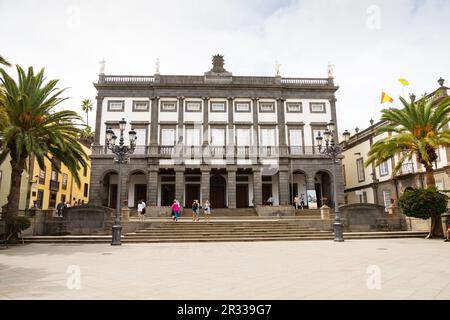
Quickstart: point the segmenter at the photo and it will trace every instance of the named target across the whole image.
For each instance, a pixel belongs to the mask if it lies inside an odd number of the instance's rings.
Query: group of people
[[[57,214],[58,216],[62,216],[62,213],[65,208],[68,208],[72,206],[70,202],[68,201],[65,202],[61,201],[57,204],[56,211],[57,209]],[[81,199],[76,200],[74,197],[74,202],[73,206],[80,206],[85,204],[84,200],[79,200]]]
[[[305,195],[303,194],[301,194],[300,197],[297,195],[294,197],[293,204],[296,210],[297,209],[300,207],[303,211],[303,209],[305,206]]]
[[[173,221],[177,222],[181,214],[181,206],[178,200],[175,199],[171,207],[172,211],[172,217]],[[198,200],[194,200],[192,206],[192,219],[195,223],[199,221],[200,211],[201,206]],[[210,200],[206,200],[203,207],[206,220],[207,221],[209,221],[210,216],[211,212],[211,205],[209,201]]]

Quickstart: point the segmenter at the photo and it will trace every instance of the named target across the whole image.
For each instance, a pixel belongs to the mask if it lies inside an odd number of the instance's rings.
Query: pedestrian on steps
[[[210,200],[206,200],[204,206],[204,212],[206,221],[209,222],[211,211],[211,205],[209,201]]]
[[[200,208],[199,202],[198,200],[194,200],[192,206],[193,214],[192,218],[194,222],[198,222],[199,220],[199,206]]]
[[[179,213],[180,209],[180,205],[178,201],[176,200],[174,200],[174,201],[171,208],[172,208],[172,213],[173,221],[176,222],[178,221]]]

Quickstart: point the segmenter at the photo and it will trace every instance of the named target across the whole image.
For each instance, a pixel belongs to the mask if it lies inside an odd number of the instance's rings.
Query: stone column
[[[259,135],[258,116],[258,102],[259,98],[253,98],[253,127],[255,131],[254,138],[255,136],[255,141],[253,145],[256,147],[260,146],[259,145]]]
[[[208,134],[209,114],[209,104],[208,106],[209,97],[203,97],[203,141],[203,146],[207,146],[209,143],[208,138]]]
[[[175,171],[175,198],[179,201],[181,206],[184,206],[184,168],[176,168]]]
[[[237,168],[229,168],[227,169],[228,173],[228,184],[227,188],[228,196],[228,208],[236,208],[236,172]]]
[[[183,106],[184,97],[178,97],[178,137],[177,142],[180,142],[180,138],[183,139],[184,118],[184,104]]]
[[[150,166],[148,170],[147,192],[147,205],[150,206],[157,206],[158,188],[158,168],[155,166]]]
[[[263,204],[262,193],[262,175],[260,169],[261,168],[254,168],[253,171],[253,187],[254,203],[253,203],[255,207]]]
[[[228,124],[227,128],[228,130],[227,135],[227,139],[226,144],[227,148],[226,152],[227,156],[227,163],[229,164],[233,164],[235,155],[234,150],[235,142],[234,123],[234,118],[233,114],[234,110],[234,97],[229,97],[227,98],[228,102]]]
[[[159,97],[155,97],[151,99],[151,121],[150,142],[150,146],[155,148],[158,144],[158,136],[159,116]]]
[[[334,141],[338,144],[339,143],[338,134],[338,127],[336,107],[336,103],[337,99],[334,97],[330,99],[329,100],[330,104],[331,112],[332,119],[335,125],[334,137]]]
[[[201,171],[201,203],[203,206],[206,200],[210,200],[210,169],[208,168],[202,168]]]
[[[96,95],[97,104],[96,115],[95,134],[94,140],[95,138],[94,144],[97,145],[103,145],[103,141],[101,144],[100,141],[101,126],[102,120],[102,108],[104,97],[99,95],[97,97]]]
[[[289,190],[290,182],[290,174],[288,170],[280,170],[279,173],[279,193],[280,205],[289,205],[291,201],[289,198],[290,196]]]
[[[282,147],[286,147],[286,127],[285,116],[284,103],[285,99],[283,98],[278,98],[277,101],[277,110],[278,120],[279,140],[279,146]]]

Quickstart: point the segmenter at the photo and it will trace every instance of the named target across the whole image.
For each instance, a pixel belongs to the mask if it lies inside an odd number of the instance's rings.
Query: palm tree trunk
[[[86,111],[87,117],[86,124],[89,125],[88,118],[88,111]]]
[[[19,211],[20,195],[21,184],[22,174],[25,168],[26,158],[22,157],[18,159],[11,159],[10,163],[12,168],[11,175],[11,181],[10,192],[8,196],[8,202],[6,207],[6,211],[5,218],[7,225],[11,226],[14,222],[15,217],[17,216]]]
[[[443,238],[444,236],[442,225],[442,221],[440,213],[439,215],[433,216],[431,218],[431,225],[430,232],[427,238]],[[431,187],[435,187],[435,183],[434,172],[432,166],[425,166],[426,170],[425,178],[426,180],[426,184],[427,188]]]

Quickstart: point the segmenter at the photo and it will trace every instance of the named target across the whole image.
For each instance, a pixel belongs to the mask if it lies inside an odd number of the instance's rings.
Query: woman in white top
[[[144,219],[145,209],[146,205],[144,201],[140,200],[139,201],[137,207],[138,215],[141,219],[142,220]]]
[[[210,200],[206,200],[204,206],[204,212],[206,220],[207,221],[209,221],[209,219],[211,212],[211,205],[209,201]]]

